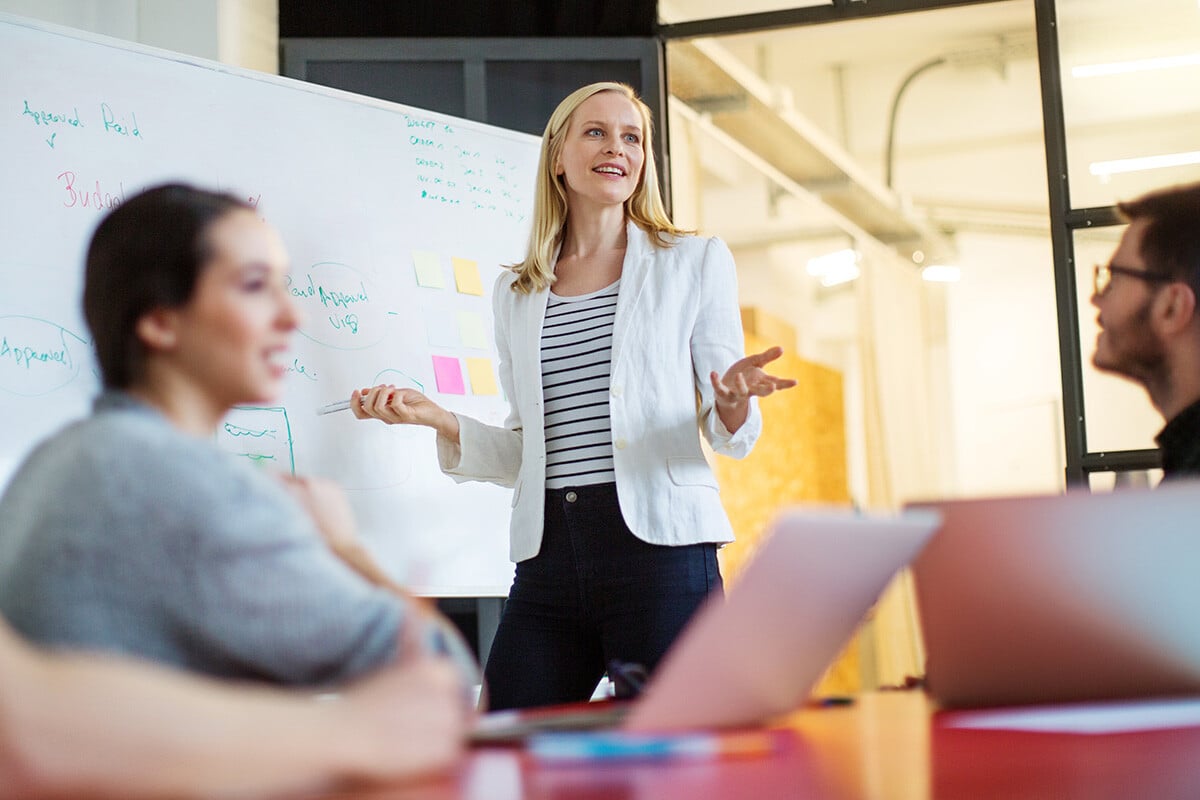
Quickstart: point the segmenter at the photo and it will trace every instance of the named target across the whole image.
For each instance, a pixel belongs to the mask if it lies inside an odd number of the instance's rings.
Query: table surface
[[[1099,735],[958,728],[962,714],[937,712],[920,692],[886,692],[861,696],[851,706],[803,709],[780,721],[785,745],[775,754],[759,757],[552,766],[535,762],[517,748],[488,747],[472,749],[451,775],[414,785],[330,795],[340,800],[400,800],[408,798],[491,800],[668,800],[672,798],[820,798],[924,800],[928,798],[1038,798],[1103,800],[1107,798],[1200,798],[1200,727]]]

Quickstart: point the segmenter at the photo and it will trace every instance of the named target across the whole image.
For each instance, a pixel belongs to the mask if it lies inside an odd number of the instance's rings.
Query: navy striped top
[[[563,297],[550,293],[541,338],[541,354],[546,450],[546,487],[550,489],[615,482],[609,401],[613,328],[620,280],[607,287],[586,295]]]

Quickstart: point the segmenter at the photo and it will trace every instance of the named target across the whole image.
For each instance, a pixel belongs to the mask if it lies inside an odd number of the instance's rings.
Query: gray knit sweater
[[[40,445],[21,466],[0,502],[0,612],[24,635],[43,644],[124,652],[216,676],[308,685],[339,682],[394,658],[403,608],[401,599],[362,580],[329,551],[307,515],[273,479],[246,463],[174,428],[160,413],[122,393],[108,392],[97,399],[92,416],[73,424]]]

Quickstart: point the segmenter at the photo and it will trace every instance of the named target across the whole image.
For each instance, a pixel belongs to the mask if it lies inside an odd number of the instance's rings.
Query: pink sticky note
[[[437,388],[440,393],[461,395],[466,394],[460,362],[457,358],[433,355],[432,358]]]

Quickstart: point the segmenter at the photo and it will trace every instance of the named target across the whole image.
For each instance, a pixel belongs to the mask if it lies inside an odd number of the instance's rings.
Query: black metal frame
[[[596,61],[642,61],[642,96],[651,108],[660,109],[665,98],[661,66],[648,64],[648,40],[644,38],[515,39],[503,38],[441,39],[433,38],[325,38],[321,39],[288,39],[280,42],[286,76],[305,80],[304,68],[309,60],[399,61],[462,60],[464,67],[467,118],[479,121],[486,120],[486,63],[502,61],[551,61],[580,60],[589,52]]]
[[[1051,242],[1053,257],[1059,337],[1059,347],[1062,388],[1062,405],[1066,461],[1066,484],[1081,484],[1086,478],[1079,467],[1086,448],[1086,432],[1083,403],[1082,372],[1078,331],[1078,307],[1075,289],[1073,238],[1065,220],[1069,207],[1069,178],[1057,32],[1057,20],[1054,0],[1034,0],[1049,201]]]
[[[1051,231],[1058,315],[1060,364],[1062,379],[1063,415],[1066,455],[1065,479],[1068,486],[1087,486],[1090,473],[1155,469],[1161,466],[1161,455],[1157,449],[1090,452],[1087,446],[1082,350],[1080,339],[1073,235],[1076,230],[1112,226],[1123,224],[1114,207],[1071,208],[1067,149],[1062,90],[1057,17],[1055,0],[1034,0],[1040,73],[1042,87],[1043,119],[1050,207]]]

